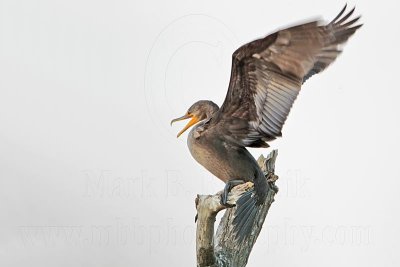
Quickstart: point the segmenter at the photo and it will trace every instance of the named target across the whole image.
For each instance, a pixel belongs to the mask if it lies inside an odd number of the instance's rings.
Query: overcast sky
[[[228,85],[232,53],[237,47],[287,25],[312,18],[332,19],[345,4],[338,1],[176,1],[80,0],[58,1],[0,0],[0,266],[95,266],[183,266],[195,266],[195,217],[194,199],[197,194],[210,194],[223,189],[223,184],[194,161],[186,146],[186,133],[177,140],[176,135],[185,124],[168,125],[171,119],[183,115],[191,104],[200,99],[209,99],[219,104],[223,102]],[[399,266],[400,235],[399,194],[400,183],[399,152],[400,147],[398,66],[399,54],[398,1],[365,1],[350,2],[357,5],[356,14],[361,14],[364,27],[351,38],[338,60],[325,72],[312,78],[304,85],[284,127],[282,138],[270,144],[279,151],[276,167],[279,191],[250,258],[249,266]],[[271,149],[251,149],[252,155],[267,154]]]

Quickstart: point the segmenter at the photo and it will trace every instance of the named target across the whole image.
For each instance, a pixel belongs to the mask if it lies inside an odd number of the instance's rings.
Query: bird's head
[[[177,137],[178,137],[189,128],[199,122],[206,119],[211,118],[211,117],[214,113],[218,111],[219,107],[214,103],[211,101],[205,100],[201,100],[196,102],[187,110],[186,114],[178,118],[171,120],[171,124],[177,121],[183,120],[191,118],[191,119],[183,129],[178,133]]]

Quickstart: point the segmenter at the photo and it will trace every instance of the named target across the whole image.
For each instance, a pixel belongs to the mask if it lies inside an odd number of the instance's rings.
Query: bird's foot
[[[224,188],[224,190],[221,196],[221,204],[226,207],[234,207],[235,205],[228,204],[228,195],[231,189],[237,185],[242,184],[245,182],[242,180],[229,180],[226,184]]]

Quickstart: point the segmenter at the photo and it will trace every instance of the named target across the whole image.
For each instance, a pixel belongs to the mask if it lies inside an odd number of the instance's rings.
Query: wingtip
[[[345,3],[344,7],[343,7],[337,16],[332,20],[330,24],[334,24],[336,21],[336,20],[340,18],[345,11],[347,7],[347,3]]]
[[[344,7],[343,7],[339,13],[329,24],[330,25],[334,25],[332,24],[339,25],[344,22],[354,13],[356,6],[353,7],[350,11],[345,14],[345,12],[348,6],[347,2]],[[342,18],[342,16],[344,13],[345,15]],[[360,15],[359,17],[361,17]]]
[[[348,5],[347,2],[346,2],[343,8],[342,7],[341,13],[343,13],[346,9]]]

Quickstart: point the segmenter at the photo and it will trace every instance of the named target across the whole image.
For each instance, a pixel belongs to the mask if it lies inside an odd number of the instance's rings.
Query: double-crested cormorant
[[[235,220],[236,234],[239,240],[248,234],[253,225],[258,205],[263,203],[270,187],[266,180],[264,175],[253,156],[249,153],[246,147],[268,147],[267,143],[281,136],[281,130],[292,106],[304,82],[313,75],[322,71],[332,63],[341,52],[340,48],[362,25],[354,25],[360,17],[349,20],[355,9],[344,15],[346,5],[337,16],[328,24],[323,24],[319,21],[313,21],[284,29],[244,45],[233,53],[231,75],[228,92],[221,108],[211,101],[204,100],[194,103],[182,117],[172,120],[171,124],[176,121],[187,119],[191,119],[187,125],[178,133],[178,137],[191,126],[195,125],[188,135],[187,144],[194,159],[226,184],[225,189],[221,202],[226,205],[228,191],[233,186],[241,182],[250,181],[254,183],[255,194],[245,196],[239,201]]]

